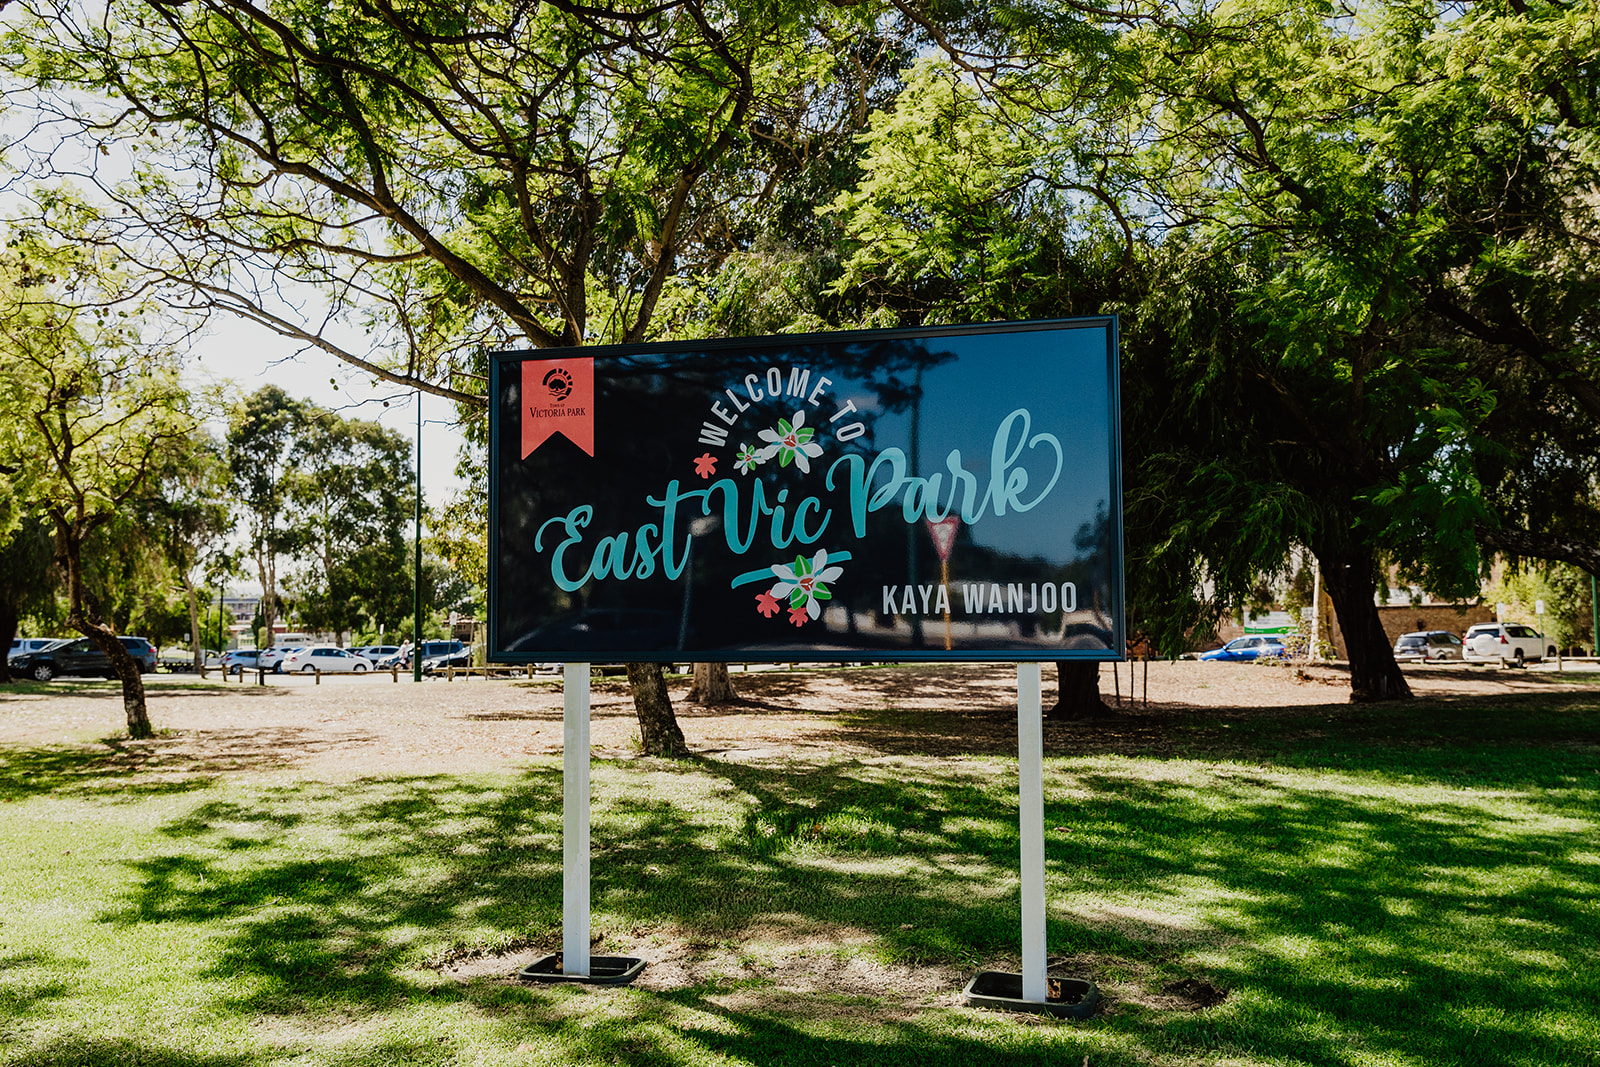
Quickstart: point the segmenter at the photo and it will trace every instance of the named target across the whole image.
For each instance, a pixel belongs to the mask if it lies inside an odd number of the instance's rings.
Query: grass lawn
[[[1017,965],[1016,765],[1001,758],[890,756],[819,763],[631,760],[594,766],[594,925],[599,951],[690,945],[741,963],[674,989],[526,987],[493,974],[453,977],[449,964],[519,949],[560,947],[560,761],[538,758],[516,772],[316,780],[291,771],[247,774],[138,765],[106,746],[0,749],[0,1064],[242,1067],[246,1065],[857,1064],[1597,1065],[1600,1055],[1600,696],[1593,689],[1511,700],[1203,718],[1161,740],[1160,754],[1052,756],[1045,767],[1050,952],[1110,993],[1104,1013],[1081,1024],[957,1008],[952,994],[882,998],[782,980],[797,953],[824,965],[962,971]],[[1181,996],[1203,982],[1227,996],[1199,1010]],[[893,708],[850,713],[893,720]]]

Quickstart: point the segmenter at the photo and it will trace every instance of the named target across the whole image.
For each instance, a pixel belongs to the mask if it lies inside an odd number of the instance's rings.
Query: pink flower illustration
[[[764,592],[756,595],[757,609],[764,617],[770,618],[779,611],[779,604],[776,598],[768,593]]]
[[[696,473],[704,479],[709,479],[716,471],[717,459],[709,453],[704,453],[694,461]]]
[[[805,607],[790,608],[789,616],[791,623],[797,627],[805,625],[809,618],[808,613]]]

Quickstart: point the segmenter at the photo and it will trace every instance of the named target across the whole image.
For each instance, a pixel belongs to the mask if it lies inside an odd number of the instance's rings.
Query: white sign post
[[[1022,1000],[1043,1004],[1047,999],[1047,977],[1042,762],[1043,754],[1041,681],[1041,666],[1038,662],[1018,663],[1018,733],[1022,988]]]
[[[590,977],[590,664],[567,662],[564,666],[563,805],[563,948],[562,971],[568,977]]]

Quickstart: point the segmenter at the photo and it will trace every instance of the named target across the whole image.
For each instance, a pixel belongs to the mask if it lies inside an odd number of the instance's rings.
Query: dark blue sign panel
[[[489,653],[493,661],[730,661],[986,659],[1117,659],[1123,648],[1121,505],[1116,320],[1093,319],[500,353],[491,358]]]

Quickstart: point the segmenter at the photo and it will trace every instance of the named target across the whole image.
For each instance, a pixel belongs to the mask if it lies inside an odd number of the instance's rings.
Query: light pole
[[[414,624],[411,656],[413,681],[420,682],[422,678],[421,636],[423,624],[422,589],[422,556],[421,539],[422,497],[422,390],[417,390],[416,435],[416,467],[414,523]]]

